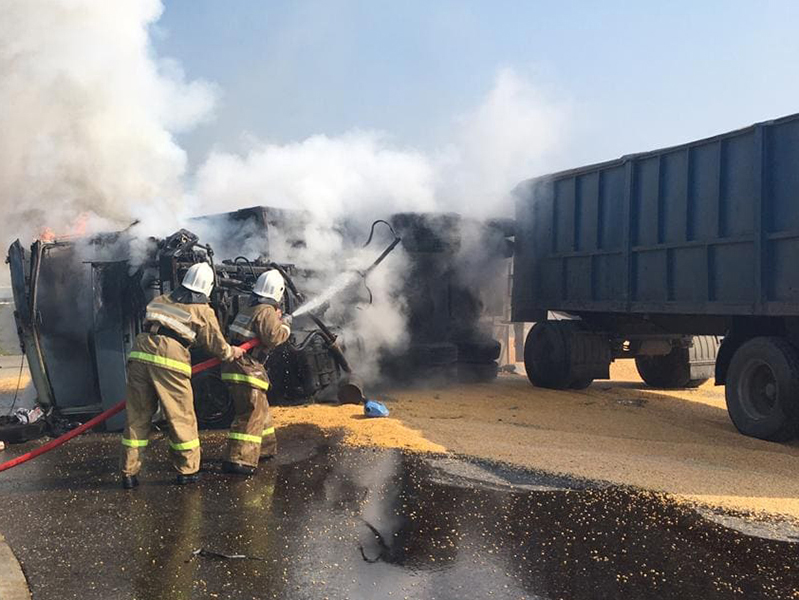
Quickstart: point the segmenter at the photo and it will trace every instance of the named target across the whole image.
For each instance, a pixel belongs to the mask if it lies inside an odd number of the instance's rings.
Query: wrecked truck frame
[[[213,264],[217,285],[210,299],[224,332],[259,274],[272,267],[280,270],[288,281],[284,310],[289,314],[304,300],[302,291],[311,290],[318,272],[263,257],[279,254],[281,246],[302,247],[308,218],[302,211],[256,207],[193,219],[192,229],[224,230],[226,234],[211,247],[186,229],[161,240],[151,239],[148,247],[135,246],[128,231],[77,239],[33,242],[28,252],[18,240],[9,248],[9,259],[20,343],[27,358],[40,404],[74,420],[86,420],[125,397],[126,358],[140,329],[145,306],[155,295],[175,289],[188,266],[202,260]],[[405,286],[397,292],[404,298],[409,336],[407,345],[380,357],[382,378],[404,386],[431,381],[488,381],[496,377],[501,346],[484,323],[485,312],[501,317],[502,309],[486,310],[475,280],[464,279],[464,273],[489,271],[500,275],[508,267],[513,251],[513,223],[509,219],[475,223],[454,213],[397,213],[383,222],[394,237],[379,239],[387,244],[372,266],[359,273],[364,276],[403,240]],[[266,365],[272,384],[269,401],[274,404],[361,399],[357,375],[351,378],[345,350],[337,344],[338,329],[328,327],[314,314],[294,319],[292,340],[272,351]],[[232,403],[216,369],[193,378],[198,419],[203,427],[225,427],[232,417]],[[260,258],[251,260],[239,254],[252,251],[249,236],[258,237]],[[463,256],[466,238],[474,240],[478,230],[477,255]],[[359,228],[345,223],[340,232],[346,239],[354,239]],[[108,423],[109,430],[120,429],[124,420],[119,414]],[[218,262],[213,249],[219,245],[230,258]],[[192,358],[195,363],[208,357],[197,351]],[[357,339],[348,353],[360,350]],[[375,232],[374,223],[367,244]]]
[[[180,230],[166,239],[151,239],[146,259],[132,268],[132,237],[123,232],[70,240],[34,241],[28,253],[17,239],[9,249],[8,259],[16,308],[15,315],[21,347],[28,361],[39,404],[71,419],[82,420],[103,412],[125,396],[126,359],[141,328],[146,305],[155,296],[175,289],[190,265],[203,261],[212,264],[217,284],[210,300],[225,334],[243,299],[248,298],[256,278],[266,270],[277,269],[285,276],[289,287],[282,308],[290,314],[303,299],[293,279],[306,280],[313,272],[261,258],[252,260],[242,257],[215,263],[213,249],[188,230]],[[350,370],[335,331],[325,325],[317,316],[296,319],[292,339],[271,352],[266,364],[272,383],[269,400],[282,405],[304,402],[324,394],[335,396],[338,381]],[[227,427],[233,415],[233,405],[217,368],[194,378],[195,405],[202,427]],[[109,430],[121,429],[124,419],[118,415],[106,425]],[[200,350],[192,351],[193,363],[210,357]]]

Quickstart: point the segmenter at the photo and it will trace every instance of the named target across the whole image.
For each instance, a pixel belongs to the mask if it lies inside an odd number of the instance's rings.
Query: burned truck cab
[[[210,300],[225,334],[241,303],[247,301],[253,284],[259,275],[268,269],[278,269],[296,290],[295,282],[312,278],[314,274],[289,263],[275,263],[263,254],[251,259],[239,254],[220,260],[210,244],[201,243],[199,235],[183,228],[166,238],[143,240],[125,232],[59,240],[37,240],[26,250],[18,240],[10,247],[8,257],[16,309],[15,316],[21,347],[26,356],[40,404],[73,420],[87,420],[124,399],[126,383],[126,360],[141,326],[147,303],[156,296],[176,289],[190,265],[203,261],[212,264],[217,282]],[[266,365],[272,382],[270,402],[289,404],[310,401],[323,392],[334,395],[342,368],[329,344],[335,334],[328,328],[329,336],[319,335],[313,320],[297,320],[291,340],[272,353]],[[261,248],[266,248],[269,230],[279,225],[278,220],[300,222],[302,217],[288,211],[259,208],[202,218],[193,224],[208,232],[224,220],[228,232],[247,233],[247,240],[229,237],[227,247],[255,249],[252,238],[257,231]],[[221,382],[217,368],[193,378],[198,419],[204,427],[225,427],[234,415],[226,386]],[[288,314],[296,308],[298,297],[287,292],[284,309]],[[125,418],[117,414],[105,426],[110,430],[121,429]],[[209,358],[199,350],[193,352],[193,363]]]
[[[37,240],[26,250],[18,240],[10,247],[9,256],[19,338],[29,364],[40,404],[74,420],[89,419],[125,398],[126,359],[141,328],[147,302],[178,287],[187,269],[201,261],[212,266],[216,282],[210,300],[225,334],[260,274],[272,269],[280,271],[287,283],[283,311],[294,316],[291,339],[271,352],[265,364],[271,381],[270,404],[363,400],[346,354],[360,366],[377,356],[378,380],[373,372],[371,383],[411,384],[454,381],[484,381],[496,378],[500,345],[494,337],[491,324],[504,315],[513,233],[506,224],[474,221],[449,213],[401,213],[373,223],[364,247],[362,223],[329,224],[326,233],[342,242],[332,257],[306,251],[319,227],[306,212],[266,207],[255,207],[190,220],[186,227],[164,238],[143,238],[130,228],[115,233],[56,240]],[[355,313],[373,301],[366,277],[402,242],[403,249],[391,278],[401,283],[394,291],[404,316],[408,343],[378,352],[366,349],[362,332],[349,327]],[[192,378],[198,422],[204,427],[227,427],[234,409],[217,367]],[[360,267],[344,266],[336,252],[357,254]],[[111,431],[123,427],[123,418],[118,415],[106,424]],[[194,364],[210,358],[199,349],[191,351]],[[340,388],[348,390],[345,400]]]
[[[27,252],[18,240],[10,247],[8,257],[15,303],[15,316],[21,347],[27,359],[40,404],[45,408],[57,408],[62,415],[78,419],[98,414],[124,397],[126,356],[139,329],[137,306],[144,302],[144,293],[130,276],[128,262],[123,258],[125,242],[119,234],[82,240],[52,241],[37,240]],[[93,264],[86,253],[101,251],[107,259]],[[118,415],[107,424],[111,428],[120,428],[124,420]]]

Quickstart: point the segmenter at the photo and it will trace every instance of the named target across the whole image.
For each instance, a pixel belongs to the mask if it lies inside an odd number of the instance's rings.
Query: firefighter
[[[128,364],[126,423],[122,439],[121,467],[124,489],[132,489],[138,485],[138,473],[141,467],[141,453],[148,444],[152,418],[160,404],[168,424],[172,462],[178,473],[176,483],[180,485],[196,482],[199,478],[200,446],[191,383],[191,360],[189,347],[201,346],[224,362],[240,359],[244,351],[228,344],[222,333],[216,316],[209,304],[209,294],[213,288],[214,276],[212,268],[207,263],[198,263],[189,268],[180,286],[170,294],[158,296],[147,305],[142,333],[137,336]]]
[[[276,454],[277,445],[274,427],[270,413],[267,398],[269,383],[264,365],[268,352],[288,339],[290,335],[291,316],[282,316],[280,305],[285,289],[285,281],[277,270],[269,270],[260,275],[255,284],[248,305],[241,308],[230,327],[231,342],[239,344],[255,337],[262,343],[251,354],[234,363],[223,365],[222,379],[230,384],[230,391],[235,407],[235,416],[228,435],[228,444],[223,469],[227,473],[242,475],[253,475],[260,459],[270,458]]]

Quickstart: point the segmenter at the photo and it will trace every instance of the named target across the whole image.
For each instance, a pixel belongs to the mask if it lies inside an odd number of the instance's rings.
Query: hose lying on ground
[[[111,408],[96,416],[89,421],[68,432],[33,450],[1,464],[0,468],[1,472],[33,459],[59,446],[73,438],[103,422],[125,409],[125,399]],[[192,366],[192,375],[196,374],[211,368],[221,363],[219,359],[213,358]],[[259,345],[260,341],[256,338],[239,345],[243,350],[247,351]]]

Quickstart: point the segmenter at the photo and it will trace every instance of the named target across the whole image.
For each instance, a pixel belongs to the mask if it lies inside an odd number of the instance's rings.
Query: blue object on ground
[[[365,416],[370,417],[386,417],[389,415],[389,411],[385,405],[379,402],[372,400],[366,400],[364,404],[364,412]]]

